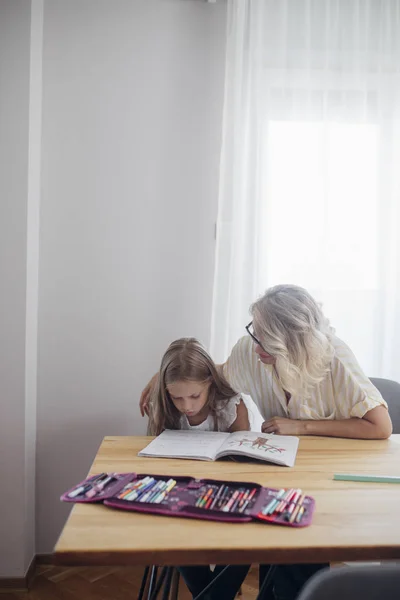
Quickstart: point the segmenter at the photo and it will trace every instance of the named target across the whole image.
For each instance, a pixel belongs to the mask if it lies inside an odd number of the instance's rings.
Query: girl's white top
[[[238,395],[231,398],[223,409],[219,412],[217,422],[217,430],[215,426],[214,416],[210,414],[203,422],[198,425],[190,425],[190,424],[185,414],[181,416],[180,429],[185,430],[218,431],[227,432],[236,419],[237,417],[237,406],[242,399],[240,395]]]

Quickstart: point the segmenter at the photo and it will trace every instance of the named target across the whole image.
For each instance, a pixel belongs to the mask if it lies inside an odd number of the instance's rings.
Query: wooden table
[[[301,437],[295,468],[288,468],[266,464],[138,458],[137,454],[152,438],[143,437],[105,437],[91,468],[92,473],[105,472],[148,472],[157,474],[205,476],[235,480],[253,481],[271,487],[299,487],[316,499],[316,508],[312,525],[301,530],[256,523],[233,524],[138,514],[110,509],[100,505],[76,504],[73,509],[55,548],[55,559],[58,564],[81,565],[136,565],[157,564],[162,565],[317,562],[394,559],[400,559],[400,484],[385,484],[333,481],[333,473],[358,473],[400,475],[400,434],[388,440],[380,441],[351,440],[315,437]]]

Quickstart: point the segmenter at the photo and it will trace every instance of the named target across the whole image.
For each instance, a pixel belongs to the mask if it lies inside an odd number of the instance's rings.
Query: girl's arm
[[[236,431],[246,431],[250,430],[250,426],[247,407],[242,399],[237,406],[237,416],[235,420],[229,428],[228,430],[231,434]]]

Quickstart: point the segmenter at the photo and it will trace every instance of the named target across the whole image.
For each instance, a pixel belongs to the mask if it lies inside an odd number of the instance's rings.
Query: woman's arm
[[[246,405],[242,399],[237,406],[237,415],[236,419],[229,428],[228,432],[232,433],[236,431],[246,431],[250,430],[250,425],[248,415],[248,411]]]
[[[309,435],[337,437],[359,439],[386,439],[392,434],[392,423],[387,409],[383,406],[378,406],[367,412],[362,418],[353,418],[338,420],[296,420],[279,417],[275,417],[263,423],[262,430],[265,433],[274,433],[284,435]]]
[[[362,418],[353,418],[335,421],[303,421],[304,427],[304,435],[320,435],[362,439],[387,439],[392,433],[392,423],[388,412],[386,408],[382,406],[378,406],[367,412]]]

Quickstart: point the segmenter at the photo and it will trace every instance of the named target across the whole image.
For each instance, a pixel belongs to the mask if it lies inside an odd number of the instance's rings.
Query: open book
[[[144,457],[158,457],[203,460],[213,461],[223,457],[236,455],[249,457],[285,466],[294,466],[299,441],[298,437],[264,434],[259,432],[243,431],[231,433],[200,431],[174,430],[166,430],[157,437],[137,454]]]

